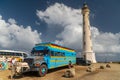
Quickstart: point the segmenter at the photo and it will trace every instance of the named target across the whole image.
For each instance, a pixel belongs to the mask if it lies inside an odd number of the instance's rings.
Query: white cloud
[[[75,49],[79,51],[82,50],[82,18],[81,9],[75,9],[67,6],[63,4],[55,3],[55,4],[50,6],[44,11],[37,10],[37,13],[36,13],[40,20],[41,20],[45,21],[48,25],[48,29],[53,28],[51,29],[55,29],[52,27],[56,27],[55,30],[58,31],[59,31],[60,26],[62,29],[62,31],[56,34],[55,32],[55,36],[49,36],[52,37],[56,37],[56,38],[55,42]],[[99,31],[99,29],[95,27],[91,27],[93,42],[94,51],[98,53],[104,53],[109,52],[116,53],[120,52],[119,49],[120,51],[120,33],[116,33],[104,32]]]
[[[82,30],[81,26],[82,28],[82,20],[81,9],[75,9],[68,7],[63,4],[55,3],[57,4],[55,4],[52,6],[48,7],[45,11],[41,11],[37,10],[37,15],[40,19],[45,21],[48,25],[48,29],[52,29],[52,30],[54,29],[60,33],[54,33],[55,35],[56,36],[53,36],[57,38],[56,42],[63,43],[65,46],[76,47],[77,49],[81,48],[81,42]],[[62,31],[60,31],[60,26],[62,29]],[[80,43],[77,43],[78,42]]]
[[[10,18],[9,20],[8,18],[8,22],[12,24],[16,24],[17,23],[14,19]]]
[[[2,16],[0,14],[0,19],[2,19]]]
[[[47,8],[44,12],[42,11],[37,10],[37,15],[40,19],[45,21],[46,23],[50,25],[50,24],[54,24],[55,26],[55,24],[60,25],[63,27],[67,26],[68,25],[80,23],[83,21],[80,19],[82,17],[81,13],[81,9],[75,9],[68,7],[63,4],[56,3],[55,5],[54,3],[54,5]],[[51,25],[50,27],[52,27]]]
[[[92,30],[93,34],[92,32],[93,36],[94,48],[96,52],[104,52],[102,53],[106,52],[109,53],[107,52],[119,53],[120,51],[119,52],[120,48],[120,33],[116,33],[106,32],[102,32],[98,31],[98,29],[94,27],[92,27]]]
[[[3,17],[1,15],[0,17],[0,49],[5,49],[20,50],[27,51],[32,49],[32,48],[36,43],[41,42],[41,33],[39,33],[35,30],[33,31],[30,26],[27,26],[25,29],[25,27],[21,25],[17,25],[15,20],[11,18],[7,20],[9,21],[7,22],[1,18]]]

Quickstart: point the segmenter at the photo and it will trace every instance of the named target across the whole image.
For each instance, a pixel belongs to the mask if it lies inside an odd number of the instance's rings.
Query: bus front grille
[[[23,60],[25,61],[23,62],[26,62],[30,65],[32,65],[34,61],[35,60],[31,58],[27,58]]]

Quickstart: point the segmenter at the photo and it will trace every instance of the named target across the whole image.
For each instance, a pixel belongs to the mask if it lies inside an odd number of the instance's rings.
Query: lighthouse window
[[[85,30],[84,33],[85,35]]]
[[[85,25],[85,21],[83,21],[83,25]]]
[[[82,15],[85,16],[85,14]]]
[[[86,45],[86,42],[84,42],[84,45]]]

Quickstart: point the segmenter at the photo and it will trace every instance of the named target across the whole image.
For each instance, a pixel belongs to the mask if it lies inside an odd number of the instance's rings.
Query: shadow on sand
[[[39,77],[37,72],[31,71],[30,72],[26,72],[20,75],[14,76],[12,77],[15,79],[19,79],[25,77]],[[48,70],[48,73],[47,74],[58,71],[63,69],[67,69],[69,67],[67,66],[63,66],[65,67],[61,67]]]

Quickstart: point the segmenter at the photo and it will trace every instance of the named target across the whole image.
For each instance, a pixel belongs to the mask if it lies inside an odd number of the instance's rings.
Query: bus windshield
[[[40,50],[38,51],[32,51],[31,55],[34,56],[43,56],[45,52],[44,50]]]

